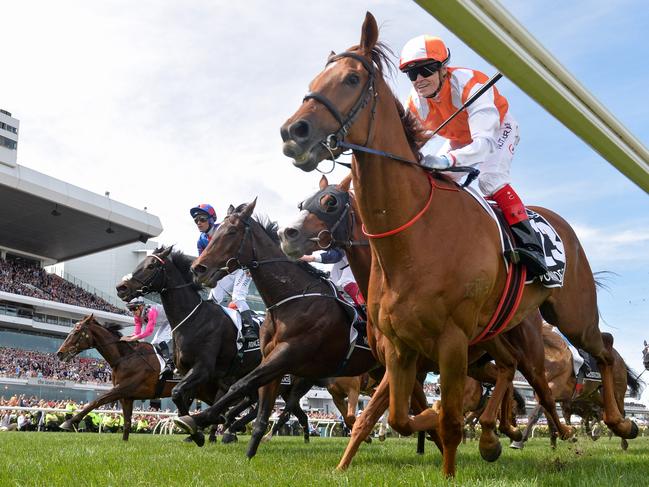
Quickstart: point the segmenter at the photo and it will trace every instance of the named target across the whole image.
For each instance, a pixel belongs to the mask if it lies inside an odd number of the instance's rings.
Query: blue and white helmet
[[[145,304],[144,299],[141,297],[138,297],[134,298],[126,305],[127,309],[132,310],[133,310],[140,306]]]

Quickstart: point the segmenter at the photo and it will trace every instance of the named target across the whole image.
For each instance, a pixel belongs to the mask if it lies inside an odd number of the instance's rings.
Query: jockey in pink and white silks
[[[256,330],[257,326],[253,318],[253,313],[248,306],[247,299],[251,278],[249,272],[237,268],[237,270],[223,277],[210,292],[210,298],[220,306],[226,298],[235,305],[241,316],[243,329],[242,333],[245,339],[253,340],[257,338]],[[200,232],[197,247],[199,255],[205,250],[218,226],[216,213],[212,205],[204,203],[190,209],[190,213]]]
[[[124,336],[119,340],[128,342],[141,340],[150,336],[153,334],[150,343],[159,350],[161,355],[165,361],[165,368],[161,371],[161,375],[171,375],[172,371],[172,360],[168,344],[172,339],[172,332],[171,327],[165,313],[164,308],[160,305],[155,304],[145,305],[143,298],[135,298],[127,304],[127,308],[133,312],[135,325],[134,334],[129,336]]]
[[[493,86],[437,133],[446,140],[441,149],[433,153],[432,145],[436,143],[434,138],[421,148],[423,166],[441,170],[454,166],[473,166],[480,170],[478,182],[481,191],[489,198],[497,202],[518,242],[517,252],[521,260],[527,266],[529,277],[545,275],[548,271],[541,243],[530,225],[523,203],[510,184],[510,167],[519,138],[519,126],[510,111],[508,101]],[[402,50],[399,67],[411,80],[413,87],[406,103],[406,109],[415,116],[425,128],[432,132],[444,122],[488,81],[488,76],[476,70],[449,66],[450,52],[440,38],[426,35],[422,35],[409,40]],[[451,178],[464,173],[447,173]]]

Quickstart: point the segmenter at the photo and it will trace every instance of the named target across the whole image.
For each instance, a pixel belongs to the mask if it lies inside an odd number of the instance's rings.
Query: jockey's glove
[[[447,169],[453,165],[449,158],[443,155],[439,156],[433,155],[425,155],[421,161],[421,165],[433,169],[438,170],[442,170]]]

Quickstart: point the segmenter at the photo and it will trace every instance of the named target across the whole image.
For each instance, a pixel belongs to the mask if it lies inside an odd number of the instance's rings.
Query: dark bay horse
[[[577,379],[574,372],[573,363],[573,356],[566,343],[560,335],[554,332],[551,325],[544,324],[542,338],[545,351],[545,367],[547,379],[555,399],[560,405],[566,424],[570,425],[572,414],[580,415],[587,429],[591,419],[597,420],[601,417],[603,403],[599,383],[595,381],[585,381],[582,391],[576,392]],[[624,399],[628,388],[632,395],[637,395],[641,384],[635,374],[626,364],[614,347],[615,364],[613,368],[616,402],[621,411],[624,411]],[[522,448],[529,437],[532,429],[540,417],[541,409],[537,406],[529,416],[527,425],[524,432],[522,442],[510,445],[516,448]],[[552,447],[556,446],[556,433],[550,422]],[[625,450],[628,446],[626,439],[622,438],[622,446]]]
[[[366,293],[368,288],[371,256],[369,247],[362,233],[362,223],[354,193],[350,190],[351,176],[346,177],[339,185],[330,185],[324,175],[320,181],[320,190],[299,205],[300,213],[296,222],[279,231],[284,252],[295,258],[314,251],[335,246],[345,249],[350,265],[362,292]],[[542,340],[542,321],[538,312],[522,321],[521,325],[507,332],[495,340],[506,340],[519,368],[537,393],[551,421],[559,425],[558,430],[562,440],[574,435],[574,430],[560,423],[553,398],[544,373],[544,350]],[[514,392],[512,383],[504,397],[505,404],[501,404],[500,430],[514,441],[518,441],[522,436],[510,421],[512,403],[509,398]],[[475,384],[482,382],[494,384],[497,380],[497,373],[491,364],[484,364],[484,356],[481,361],[469,368],[469,376],[475,376],[468,383]],[[482,428],[481,442],[485,436],[488,440],[493,434],[496,402],[484,401],[484,407],[480,408],[479,415]],[[346,469],[359,444],[358,440],[366,433],[364,429],[358,431],[358,436],[354,434],[338,467]],[[362,425],[366,428],[370,428],[383,411],[374,408],[374,398],[364,410]],[[380,331],[368,323],[368,330],[372,330],[374,353],[380,358],[384,356],[384,337]],[[418,364],[419,371],[437,370],[438,366],[429,360],[424,360],[420,356]],[[472,401],[465,388],[463,404],[476,414],[475,409],[470,407]],[[470,347],[470,353],[476,360],[480,358],[478,345]],[[487,457],[489,461],[495,457]]]
[[[177,418],[177,424],[194,435],[203,427],[221,421],[222,411],[232,403],[259,390],[259,411],[247,452],[248,458],[255,455],[260,441],[268,426],[268,421],[282,376],[289,373],[307,379],[314,379],[345,375],[357,375],[375,368],[377,364],[370,350],[350,346],[350,329],[351,317],[347,306],[339,302],[331,284],[322,278],[322,274],[310,265],[291,261],[282,253],[276,233],[276,225],[269,222],[264,226],[252,217],[256,201],[236,209],[232,207],[212,238],[208,247],[194,263],[192,268],[199,282],[212,285],[229,272],[241,267],[249,269],[253,280],[267,307],[266,317],[260,333],[263,358],[261,364],[231,387],[228,393],[199,414]]]
[[[109,364],[112,370],[113,388],[88,404],[71,418],[65,421],[59,428],[71,431],[91,411],[103,405],[119,400],[122,406],[124,422],[123,440],[128,440],[131,429],[131,420],[134,400],[144,400],[171,396],[171,391],[176,381],[166,381],[160,391],[156,391],[160,372],[160,366],[152,345],[144,342],[133,343],[120,341],[121,334],[119,325],[103,325],[96,321],[93,315],[89,315],[75,325],[57,352],[58,358],[67,362],[84,350],[95,348]],[[196,397],[208,403],[212,401],[216,393],[215,384],[205,383],[196,389]]]
[[[219,397],[226,393],[231,384],[255,368],[262,358],[259,351],[244,352],[242,360],[238,356],[236,326],[221,307],[211,301],[204,301],[198,291],[199,287],[194,284],[190,266],[193,259],[169,247],[159,249],[141,261],[133,272],[116,286],[118,296],[125,301],[153,292],[159,293],[167,317],[172,328],[174,348],[174,362],[183,379],[171,390],[171,397],[181,415],[186,415],[199,387],[208,384],[215,394],[205,402],[210,405]],[[248,407],[253,402],[238,404],[239,412]],[[205,441],[200,434],[194,440]],[[234,419],[235,410],[228,418]]]
[[[426,173],[419,164],[418,148],[425,136],[412,117],[405,112],[382,76],[387,57],[386,50],[378,41],[378,26],[369,11],[362,26],[360,44],[328,59],[327,66],[310,84],[310,91],[301,106],[281,128],[284,154],[294,159],[295,166],[311,172],[324,158],[335,157],[353,143],[352,175],[359,206],[373,254],[368,297],[368,316],[389,340],[385,361],[390,388],[390,425],[402,434],[439,427],[443,449],[443,472],[448,476],[455,475],[456,453],[463,434],[462,398],[467,370],[469,342],[479,336],[497,309],[507,277],[507,269],[502,265],[500,240],[495,223],[467,192],[457,190],[456,185]],[[536,281],[526,287],[509,327],[515,326],[538,307],[546,320],[557,326],[572,343],[596,357],[603,379],[604,422],[619,436],[630,439],[638,435],[637,425],[622,415],[614,396],[612,336],[599,330],[595,283],[588,261],[574,231],[564,219],[547,209],[533,208],[553,226],[563,241],[566,263],[563,287],[547,289]],[[423,355],[439,365],[443,411],[439,415],[431,410],[410,418],[408,400],[415,380],[418,358]],[[499,368],[500,383],[495,386],[493,397],[501,402],[511,378],[507,368]],[[482,343],[493,357],[498,353],[495,339]],[[500,444],[484,444],[484,450],[497,450]]]

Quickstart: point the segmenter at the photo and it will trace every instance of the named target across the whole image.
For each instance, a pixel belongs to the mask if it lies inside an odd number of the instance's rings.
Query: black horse
[[[331,284],[323,278],[321,273],[307,264],[291,261],[280,250],[276,223],[268,222],[264,225],[251,217],[255,206],[255,202],[234,209],[231,205],[227,216],[212,238],[208,247],[194,263],[192,269],[198,281],[212,285],[229,272],[239,268],[248,268],[267,307],[266,319],[261,329],[261,345],[264,358],[259,367],[233,385],[229,392],[212,406],[198,414],[177,418],[176,423],[195,437],[202,427],[223,421],[222,414],[232,403],[259,390],[259,410],[247,452],[248,458],[255,455],[260,441],[268,426],[268,419],[276,397],[281,377],[288,373],[309,379],[357,375],[377,367],[377,362],[369,350],[350,346],[350,315],[346,306],[340,302]]]
[[[183,378],[172,390],[171,397],[180,414],[188,414],[188,409],[196,395],[199,386],[206,384],[216,385],[215,400],[225,394],[233,383],[256,367],[262,358],[258,349],[239,355],[237,348],[237,328],[222,307],[210,301],[204,301],[199,292],[200,287],[194,284],[190,268],[193,259],[170,247],[158,249],[139,264],[130,276],[126,276],[116,287],[118,296],[125,301],[153,292],[159,293],[172,329],[174,348],[174,361]],[[239,412],[247,408],[249,404],[240,406]],[[233,422],[236,413],[228,416]]]

